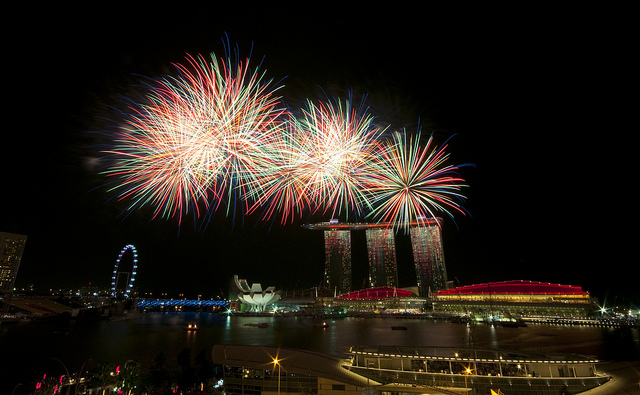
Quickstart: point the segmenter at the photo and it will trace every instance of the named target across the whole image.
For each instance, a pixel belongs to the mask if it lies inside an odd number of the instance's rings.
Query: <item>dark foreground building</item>
[[[27,239],[27,235],[0,232],[0,302],[3,302],[2,313],[6,313],[9,307],[8,303],[11,299],[17,275]]]
[[[344,395],[362,395],[364,389],[371,385],[378,383],[361,376],[342,367],[343,359],[335,356],[308,351],[269,347],[251,346],[214,345],[212,352],[212,359],[215,364],[223,365],[224,371],[224,393],[229,394],[283,394],[287,393],[328,394],[338,392]]]
[[[565,393],[579,393],[607,383],[611,377],[597,370],[598,361],[578,355],[531,355],[515,352],[502,352],[494,350],[401,347],[391,346],[357,346],[349,349],[349,356],[344,358],[309,351],[271,347],[215,345],[212,351],[212,362],[224,366],[224,392],[228,394],[341,394],[345,395],[380,394],[488,394],[492,392],[510,394],[535,394],[546,395]]]

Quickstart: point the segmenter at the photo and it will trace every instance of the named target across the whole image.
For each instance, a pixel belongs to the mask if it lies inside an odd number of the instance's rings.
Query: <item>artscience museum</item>
[[[266,306],[273,304],[279,300],[281,296],[281,291],[276,291],[274,286],[270,286],[263,290],[260,283],[255,283],[249,286],[246,279],[239,279],[238,275],[235,275],[232,282],[232,291],[240,302],[248,307],[248,311],[255,312],[260,312],[264,311]]]

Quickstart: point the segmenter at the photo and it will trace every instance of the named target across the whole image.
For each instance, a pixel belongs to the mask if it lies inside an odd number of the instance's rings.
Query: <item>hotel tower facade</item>
[[[366,236],[369,265],[368,282],[369,287],[398,287],[398,276],[395,239],[395,230],[387,224],[365,224],[341,223],[334,220],[330,222],[303,225],[303,229],[324,230],[325,252],[325,268],[323,282],[323,288],[330,293],[337,295],[352,292],[351,235],[351,230],[365,230]],[[446,289],[447,278],[440,226],[435,220],[430,222],[410,224],[410,235],[417,283],[420,296],[426,297],[431,293]]]

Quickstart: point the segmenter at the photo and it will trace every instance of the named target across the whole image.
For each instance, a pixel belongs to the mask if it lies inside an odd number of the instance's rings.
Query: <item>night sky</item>
[[[591,120],[607,111],[603,105],[594,111],[593,102],[600,100],[609,71],[602,57],[598,27],[573,21],[568,14],[551,16],[535,10],[510,10],[508,19],[489,9],[444,12],[422,8],[372,9],[333,7],[298,10],[299,5],[257,6],[241,5],[183,11],[165,10],[100,9],[78,13],[63,9],[41,10],[20,27],[26,33],[14,35],[4,77],[11,110],[3,131],[0,230],[29,235],[17,280],[18,288],[32,284],[39,290],[92,286],[108,287],[118,252],[129,243],[138,248],[139,265],[136,283],[141,291],[212,295],[225,294],[232,274],[281,289],[310,287],[321,283],[324,261],[323,233],[300,229],[302,223],[329,220],[320,214],[288,224],[261,222],[254,217],[230,218],[218,212],[203,231],[187,220],[178,231],[177,220],[151,219],[151,212],[143,209],[122,217],[127,202],[111,201],[101,174],[101,151],[109,141],[108,135],[119,121],[120,96],[133,97],[141,92],[139,82],[145,77],[158,78],[174,71],[171,62],[183,62],[185,54],[224,55],[225,34],[240,53],[285,86],[279,91],[285,105],[297,111],[307,98],[338,97],[364,101],[377,122],[413,132],[420,123],[424,134],[434,133],[436,144],[448,141],[452,164],[473,163],[460,171],[468,183],[466,208],[471,215],[444,219],[444,247],[449,279],[461,284],[519,279],[578,285],[608,304],[640,299],[634,288],[639,272],[637,261],[628,256],[630,235],[622,237],[630,222],[622,208],[624,201],[608,194],[623,194],[611,176],[624,178],[612,130],[596,130]],[[400,287],[416,284],[407,238],[399,236]],[[366,254],[364,234],[354,234],[354,288],[359,288],[366,275]]]

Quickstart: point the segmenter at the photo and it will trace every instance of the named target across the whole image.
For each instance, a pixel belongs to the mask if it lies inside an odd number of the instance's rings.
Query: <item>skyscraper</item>
[[[428,296],[430,292],[434,292],[446,289],[447,276],[442,243],[441,230],[437,223],[434,223],[423,226],[411,226],[410,232],[412,247],[418,287],[420,296]]]
[[[369,287],[398,287],[398,282],[397,265],[394,232],[392,228],[370,228],[366,230],[366,235],[369,264]]]
[[[10,300],[26,242],[28,236],[17,234],[0,232],[0,295],[4,301]],[[8,303],[3,305],[8,309]]]
[[[346,293],[351,291],[352,276],[351,263],[351,235],[349,230],[338,230],[328,229],[324,231],[325,245],[325,255],[326,259],[325,263],[324,286],[328,291],[335,291],[339,294]]]
[[[329,222],[302,225],[303,228],[324,231],[326,261],[325,261],[324,288],[332,293],[336,291],[340,294],[352,291],[351,239],[350,230],[365,230],[366,234],[369,264],[369,287],[399,287],[398,281],[397,264],[394,229],[387,223],[368,224],[364,223],[341,223],[333,220]],[[446,289],[447,277],[440,226],[437,220],[424,221],[410,223],[410,234],[419,295],[426,297],[429,293]]]

